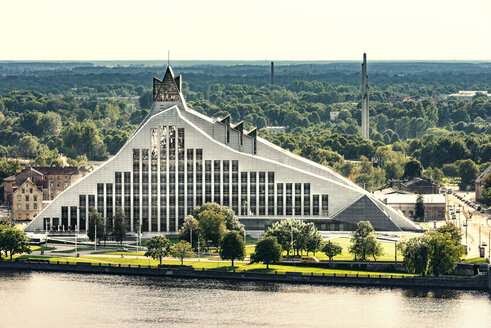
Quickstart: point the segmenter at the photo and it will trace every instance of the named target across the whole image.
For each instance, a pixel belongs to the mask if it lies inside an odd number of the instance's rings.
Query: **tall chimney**
[[[274,62],[271,62],[271,84],[274,85]]]
[[[369,90],[367,72],[367,68],[366,53],[363,54],[362,73],[362,83],[361,87],[362,97],[361,103],[362,107],[362,137],[369,139]]]

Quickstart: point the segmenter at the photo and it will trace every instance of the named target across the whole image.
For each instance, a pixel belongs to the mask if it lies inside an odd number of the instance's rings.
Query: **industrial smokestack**
[[[362,95],[361,106],[362,104],[362,137],[369,139],[369,90],[367,72],[367,68],[366,53],[364,53],[363,56],[361,89]]]
[[[271,85],[274,85],[274,62],[271,62]]]

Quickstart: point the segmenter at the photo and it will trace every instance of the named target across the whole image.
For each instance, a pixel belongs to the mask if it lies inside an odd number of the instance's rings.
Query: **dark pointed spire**
[[[154,101],[177,101],[181,100],[180,92],[181,88],[180,89],[182,79],[181,76],[175,77],[173,72],[171,66],[168,66],[162,81],[155,78],[154,79],[153,89]]]

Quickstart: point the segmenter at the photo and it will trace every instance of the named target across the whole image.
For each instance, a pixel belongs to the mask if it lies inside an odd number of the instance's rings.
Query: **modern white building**
[[[258,137],[255,130],[245,131],[242,122],[233,125],[229,117],[214,120],[188,108],[181,91],[181,76],[175,77],[169,66],[163,80],[153,79],[154,103],[152,110],[117,154],[97,169],[64,191],[29,224],[25,231],[52,229],[73,229],[76,225],[82,231],[86,229],[89,210],[95,209],[108,218],[112,218],[117,208],[123,208],[130,232],[138,231],[140,224],[142,233],[149,235],[156,233],[176,233],[187,215],[192,213],[193,207],[208,202],[215,202],[233,209],[248,231],[262,231],[277,220],[296,218],[314,222],[320,230],[351,230],[359,220],[369,220],[377,231],[412,231],[416,228],[412,222],[355,184],[328,168],[293,154]]]

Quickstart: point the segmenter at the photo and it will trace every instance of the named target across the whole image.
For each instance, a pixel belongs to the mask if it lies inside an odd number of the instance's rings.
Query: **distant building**
[[[264,128],[270,133],[273,133],[286,132],[286,131],[288,127],[286,126],[268,126]]]
[[[439,194],[439,185],[429,179],[425,178],[416,177],[412,179],[405,181],[393,181],[392,184],[393,187],[400,190],[405,191],[416,194]]]
[[[53,199],[72,184],[79,180],[89,172],[86,168],[82,167],[29,167],[14,175],[4,179],[4,201],[6,206],[13,206],[13,194],[28,178],[42,193],[42,200],[49,201]]]
[[[415,213],[415,208],[418,195],[414,194],[397,194],[378,194],[377,197],[383,202],[393,208],[402,212],[407,218],[413,218]],[[423,202],[425,209],[425,219],[430,220],[440,220],[445,218],[445,211],[446,207],[445,196],[441,194],[427,194],[423,196]]]
[[[460,91],[457,93],[451,94],[447,97],[452,97],[457,99],[457,101],[468,101],[466,102],[472,101],[477,93],[481,93],[485,95],[490,99],[491,99],[491,94],[486,91]]]
[[[43,192],[29,177],[13,192],[12,198],[13,206],[12,205],[13,213],[13,220],[31,220],[35,218],[42,208]]]
[[[482,199],[482,191],[484,184],[484,180],[487,176],[491,174],[491,165],[487,167],[485,171],[483,171],[476,180],[475,183],[475,197],[476,201],[481,201]]]
[[[412,101],[411,97],[406,95],[399,95],[395,96],[391,96],[389,99],[389,103],[393,103],[393,104],[405,102]]]

